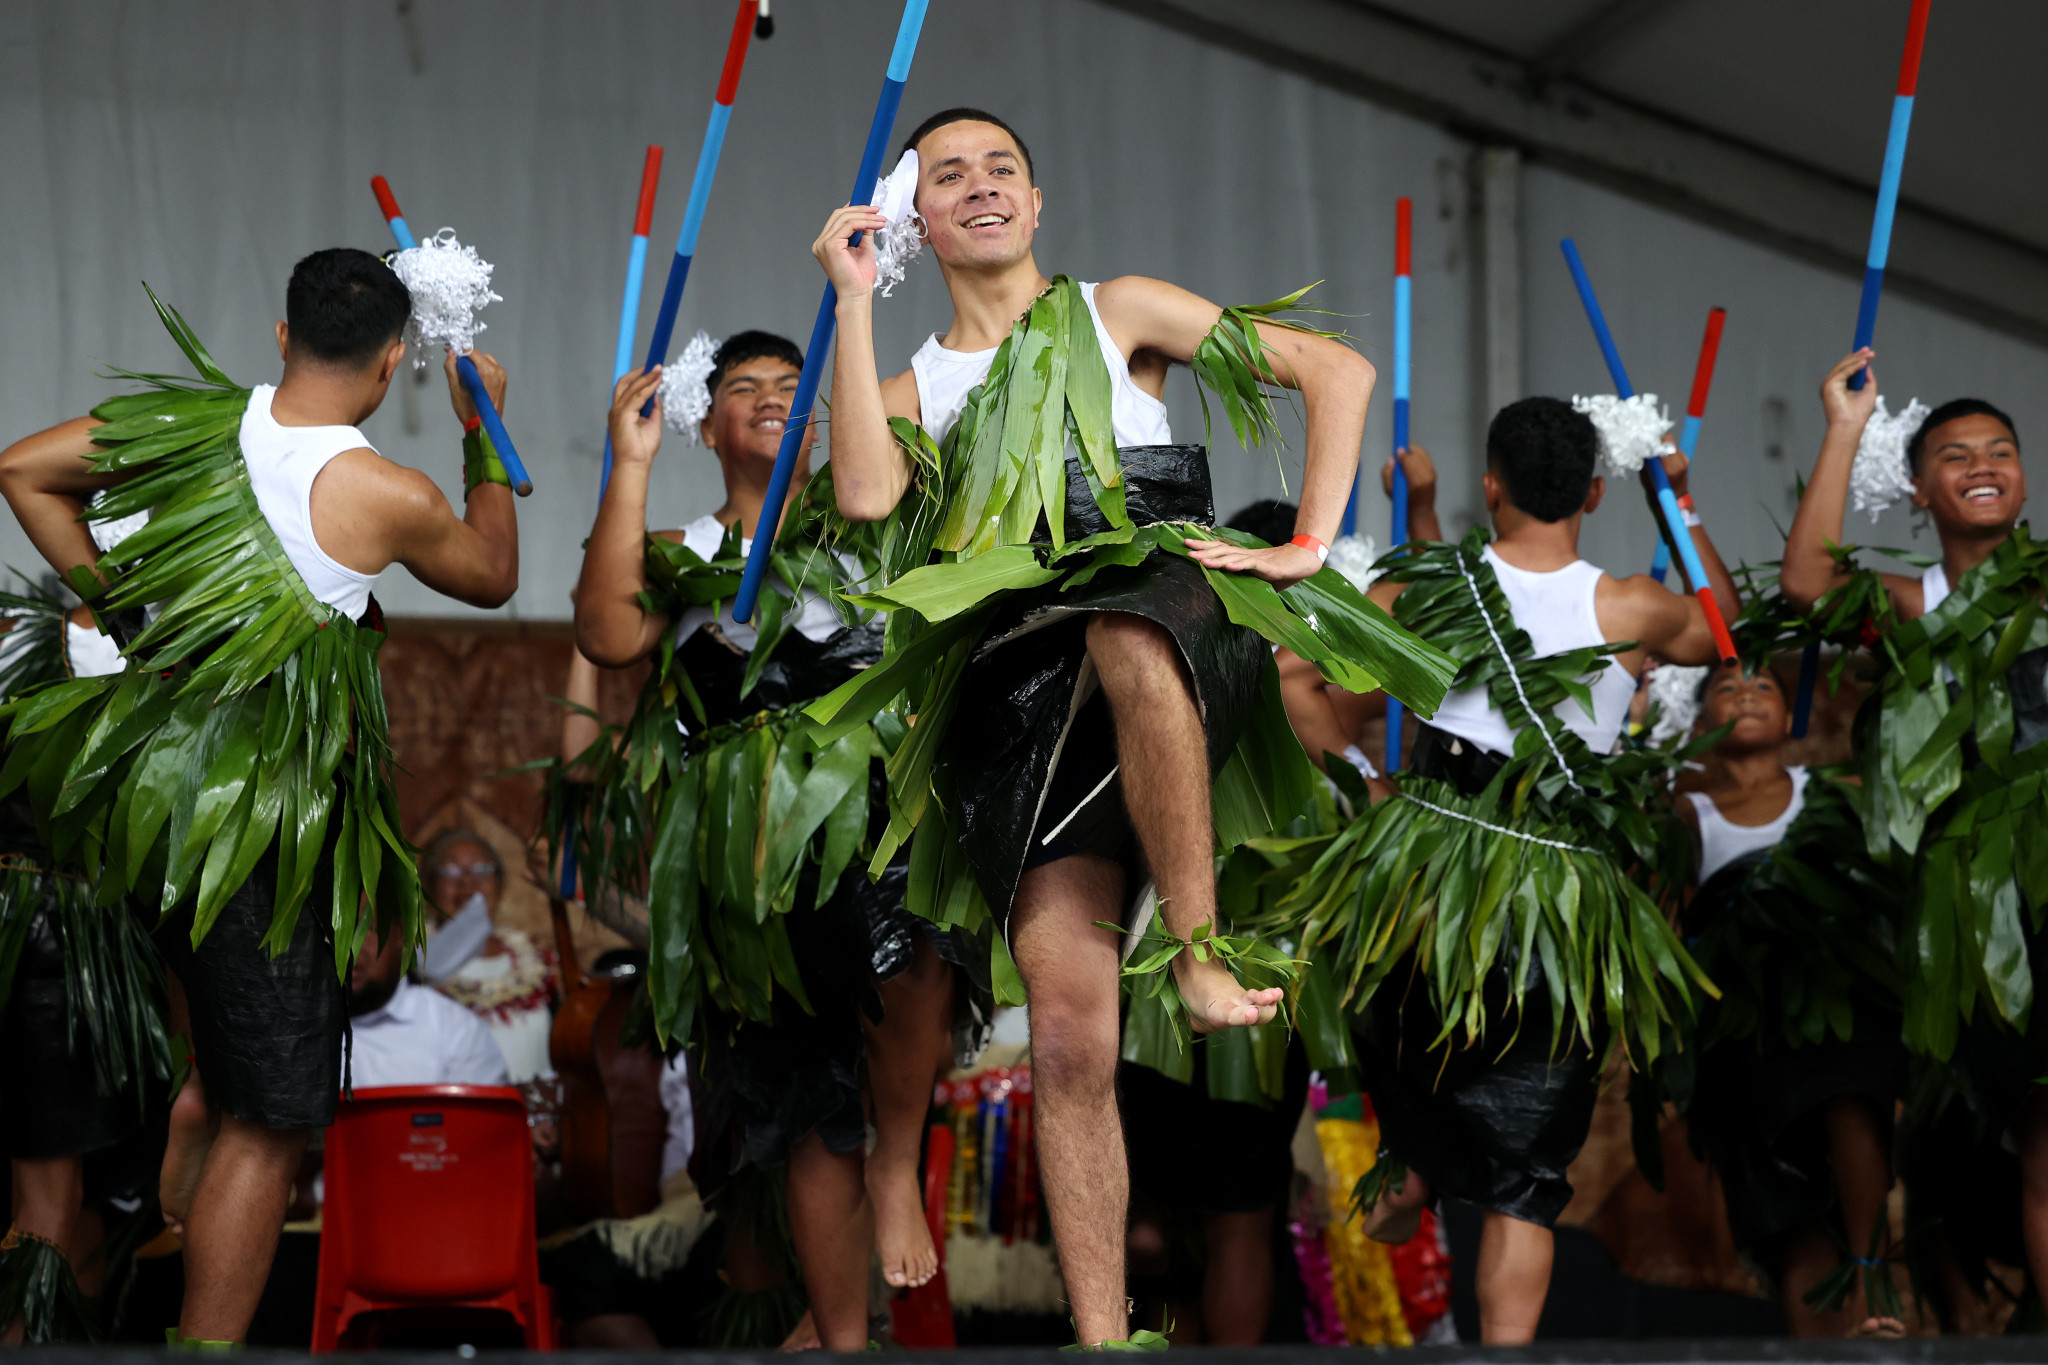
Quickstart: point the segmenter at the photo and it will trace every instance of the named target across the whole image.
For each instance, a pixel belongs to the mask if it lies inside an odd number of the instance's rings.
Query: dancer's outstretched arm
[[[1355,476],[1366,413],[1377,372],[1365,358],[1342,343],[1310,333],[1261,322],[1258,327],[1268,363],[1267,380],[1302,393],[1307,431],[1304,474],[1296,531],[1328,544],[1335,540]],[[1173,361],[1188,362],[1221,316],[1221,307],[1169,282],[1128,275],[1099,285],[1094,299],[1105,326],[1127,356],[1143,350],[1156,351]],[[1224,543],[1195,541],[1188,548],[1205,567],[1250,573],[1284,587],[1316,573],[1322,564],[1314,549],[1292,544],[1263,549],[1245,549]]]
[[[663,437],[663,410],[657,395],[663,369],[659,364],[645,373],[631,372],[616,384],[609,417],[614,466],[586,549],[576,594],[575,628],[577,648],[591,661],[603,667],[626,667],[650,655],[669,623],[666,616],[646,612],[637,597],[646,588],[645,565],[646,505],[652,464]],[[643,418],[640,410],[653,398],[653,410]]]
[[[98,448],[89,433],[101,423],[92,417],[80,417],[29,436],[0,452],[0,489],[33,545],[60,575],[75,567],[96,565],[100,551],[80,516],[94,493],[117,480],[95,473],[89,461]]]
[[[1820,389],[1827,422],[1822,445],[1790,529],[1781,565],[1780,588],[1786,599],[1804,611],[1846,579],[1828,547],[1841,542],[1855,456],[1864,428],[1875,409],[1878,393],[1875,372],[1867,368],[1874,353],[1866,347],[1836,363]],[[1921,615],[1922,598],[1918,579],[1889,573],[1881,575],[1896,609],[1907,619]],[[1868,371],[1863,389],[1850,390],[1848,382],[1858,371]]]

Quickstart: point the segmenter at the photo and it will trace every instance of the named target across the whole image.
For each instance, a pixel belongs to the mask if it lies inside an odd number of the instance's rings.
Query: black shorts
[[[332,836],[285,951],[274,958],[262,944],[272,919],[277,872],[276,850],[266,852],[245,884],[233,893],[196,951],[191,944],[192,908],[176,911],[155,935],[163,958],[182,983],[189,1006],[194,1058],[209,1102],[226,1114],[279,1131],[309,1130],[333,1123],[342,1080],[342,1041],[347,1018],[346,996],[335,963],[330,914],[332,899]]]
[[[0,1015],[0,1144],[11,1159],[45,1159],[96,1152],[119,1143],[140,1128],[143,1110],[139,1088],[116,1094],[103,1093],[96,1079],[88,1031],[70,1008],[63,951],[52,911],[46,906],[35,913],[22,948],[4,1017]],[[112,908],[103,913],[124,914],[126,910]]]

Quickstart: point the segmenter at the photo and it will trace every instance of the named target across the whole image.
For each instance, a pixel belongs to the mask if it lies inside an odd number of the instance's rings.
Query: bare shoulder
[[[1133,275],[1108,280],[1098,285],[1093,296],[1102,323],[1127,356],[1144,349],[1156,350],[1173,359],[1185,362],[1216,322],[1221,312],[1220,306],[1180,286],[1156,278]]]
[[[921,422],[921,405],[914,370],[906,370],[881,382],[885,413],[890,417],[900,417],[915,422]]]
[[[337,513],[350,519],[366,519],[390,523],[415,524],[419,518],[451,514],[448,499],[431,477],[422,471],[387,459],[372,449],[363,447],[346,451],[334,457],[315,480],[313,492],[319,514]]]
[[[670,528],[650,532],[649,535],[656,539],[675,544],[684,544],[687,540],[687,533],[681,528]]]

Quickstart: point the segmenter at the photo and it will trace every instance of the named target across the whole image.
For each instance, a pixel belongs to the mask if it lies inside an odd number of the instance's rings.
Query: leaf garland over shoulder
[[[1456,686],[1482,687],[1518,733],[1515,753],[1482,792],[1467,797],[1449,783],[1405,774],[1398,796],[1361,810],[1334,835],[1256,843],[1294,882],[1262,928],[1298,936],[1302,953],[1327,972],[1337,1000],[1357,1012],[1410,954],[1445,1025],[1439,1041],[1468,1046],[1526,1024],[1520,1015],[1537,968],[1548,987],[1553,1044],[1561,1048],[1574,1036],[1594,1044],[1604,1023],[1638,1061],[1654,1060],[1670,1032],[1691,1020],[1693,992],[1717,993],[1682,945],[1661,907],[1674,901],[1690,867],[1687,837],[1663,792],[1670,770],[1694,752],[1639,749],[1601,757],[1551,714],[1558,705],[1592,703],[1586,678],[1618,644],[1537,658],[1482,554],[1488,538],[1480,527],[1458,544],[1414,544],[1382,562],[1390,579],[1408,584],[1395,606],[1399,621],[1445,648],[1458,663]],[[1498,1022],[1485,1017],[1483,983],[1497,963],[1510,969],[1515,1018]]]
[[[2048,717],[2039,713],[2048,666],[2048,548],[2020,524],[1989,558],[1962,576],[1938,608],[1910,621],[1897,621],[1878,575],[1855,565],[1853,548],[1837,551],[1852,577],[1814,607],[1805,624],[1814,635],[1870,647],[1880,673],[1856,723],[1863,777],[1859,796],[1868,853],[1912,887],[1912,907],[1901,941],[1901,973],[1906,985],[1906,1040],[1914,1049],[1946,1058],[1980,1001],[2011,1027],[2024,1030],[2035,1002],[2027,943],[2048,928],[2048,842],[2033,835],[2048,819]],[[2015,711],[2015,682],[2035,701],[2026,713]]]
[[[72,569],[71,585],[99,611],[160,605],[160,613],[124,651],[132,667],[116,675],[68,680],[10,699],[1,711],[11,747],[0,773],[0,795],[25,784],[54,856],[96,875],[103,905],[131,894],[167,913],[190,901],[195,944],[269,849],[278,853],[275,911],[265,943],[275,953],[288,942],[335,825],[331,905],[337,971],[345,973],[368,925],[357,913],[364,896],[401,925],[408,945],[419,942],[421,893],[414,853],[400,833],[381,681],[375,661],[382,632],[363,628],[313,597],[260,512],[237,440],[249,395],[220,370],[184,321],[151,292],[151,303],[200,378],[116,372],[147,387],[94,408],[97,472],[123,478],[87,515],[97,523],[148,511],[151,519],[90,567]]]
[[[707,1011],[768,1023],[781,995],[800,1009],[808,1007],[783,918],[808,895],[811,907],[828,900],[868,842],[869,768],[899,740],[901,729],[888,716],[826,742],[815,742],[796,707],[763,711],[713,727],[689,673],[678,663],[676,630],[664,631],[631,717],[622,727],[605,727],[590,748],[567,763],[548,761],[546,830],[556,858],[570,841],[589,904],[612,920],[621,904],[644,903],[646,924],[614,923],[645,934],[649,951],[648,990],[658,1037],[696,1039]],[[745,698],[787,638],[807,596],[834,601],[846,629],[864,629],[871,613],[844,600],[877,571],[882,527],[847,524],[835,513],[829,467],[814,476],[778,532],[755,621],[759,633],[739,688]],[[736,526],[708,560],[675,540],[648,535],[643,609],[677,622],[694,607],[717,608],[735,595],[746,563]]]

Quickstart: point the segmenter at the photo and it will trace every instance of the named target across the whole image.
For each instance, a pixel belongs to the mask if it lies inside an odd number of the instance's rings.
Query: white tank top
[[[675,638],[678,644],[715,619],[728,642],[741,651],[751,653],[758,640],[757,627],[735,622],[730,615],[731,601],[722,602],[715,618],[710,606],[691,606],[675,624]],[[806,592],[797,607],[792,627],[814,643],[822,643],[844,625],[832,603],[821,594]],[[706,514],[682,528],[683,544],[707,561],[715,557],[727,529],[714,515]],[[742,537],[739,549],[744,556],[751,548],[752,537]],[[846,555],[839,556],[850,571],[858,572],[858,565]]]
[[[292,427],[280,426],[270,415],[275,386],[261,385],[253,389],[240,429],[240,445],[258,505],[292,564],[315,597],[354,621],[367,610],[374,575],[360,573],[335,562],[319,546],[311,523],[310,496],[315,479],[333,457],[349,449],[373,448],[356,427],[340,425]]]
[[[1950,587],[1943,564],[1937,563],[1924,568],[1921,578],[1923,597],[1923,614],[1931,613],[1938,608],[1950,593]]]
[[[1736,825],[1724,817],[1710,796],[1701,792],[1685,793],[1697,812],[1701,853],[1696,882],[1702,885],[1725,866],[1754,851],[1769,849],[1779,843],[1802,811],[1808,780],[1807,769],[1801,765],[1787,768],[1793,784],[1792,796],[1785,810],[1771,822],[1756,826]]]
[[[998,347],[970,353],[945,349],[935,333],[912,355],[911,366],[917,387],[922,425],[935,442],[942,442],[964,410],[969,393],[987,377]],[[1082,283],[1079,287],[1090,314],[1111,380],[1111,411],[1114,439],[1119,447],[1171,444],[1172,440],[1166,405],[1137,386],[1131,377],[1126,360],[1102,322],[1095,303],[1096,283]]]
[[[1516,625],[1529,635],[1535,657],[1544,657],[1606,642],[1595,609],[1595,594],[1603,571],[1584,559],[1551,572],[1529,572],[1505,563],[1490,545],[1483,551],[1506,597]],[[1574,698],[1563,701],[1552,713],[1599,755],[1612,753],[1637,685],[1623,667],[1603,660],[1589,676],[1594,708],[1591,718]],[[1491,752],[1507,756],[1515,752],[1515,734],[1481,687],[1451,691],[1428,724]]]

